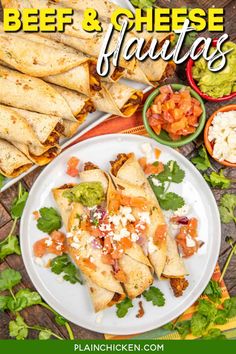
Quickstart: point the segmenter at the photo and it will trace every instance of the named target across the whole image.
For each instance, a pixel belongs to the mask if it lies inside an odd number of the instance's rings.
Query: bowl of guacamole
[[[190,59],[187,65],[186,69],[188,80],[193,89],[203,98],[209,101],[225,101],[230,99],[236,96],[236,44],[232,42],[228,41],[223,46],[223,51],[232,50],[227,55],[227,63],[222,70],[217,72],[213,72],[208,69],[208,62],[202,57],[196,61]],[[211,48],[210,53],[214,51],[214,47],[216,46],[217,40],[214,40],[212,50]],[[217,60],[214,64],[214,67],[218,65]]]

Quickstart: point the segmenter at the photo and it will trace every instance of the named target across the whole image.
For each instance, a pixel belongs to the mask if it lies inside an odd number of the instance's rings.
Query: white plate
[[[116,334],[130,334],[144,332],[161,326],[177,317],[187,309],[200,295],[208,283],[213,272],[217,261],[220,247],[221,235],[220,220],[217,206],[211,191],[201,175],[189,161],[173,149],[160,145],[150,138],[134,135],[111,134],[89,139],[74,146],[64,152],[45,168],[38,178],[30,192],[21,222],[20,234],[22,254],[26,269],[36,288],[46,302],[67,319],[78,325],[97,332]],[[186,173],[185,181],[180,185],[176,185],[172,190],[183,196],[187,204],[191,206],[191,214],[197,217],[199,221],[199,238],[205,243],[198,253],[185,262],[190,274],[188,278],[190,285],[181,298],[175,298],[167,281],[154,282],[165,294],[166,302],[165,307],[156,307],[142,299],[145,312],[144,318],[136,319],[137,309],[137,303],[139,299],[134,301],[135,307],[129,311],[128,315],[122,319],[116,318],[116,306],[103,312],[103,318],[101,323],[96,322],[97,315],[93,313],[92,305],[85,286],[77,285],[72,285],[67,282],[58,283],[58,277],[49,270],[36,265],[33,257],[32,246],[35,241],[43,237],[43,233],[38,230],[32,212],[43,207],[56,206],[51,194],[51,189],[65,183],[76,182],[74,178],[69,177],[65,172],[68,159],[72,156],[77,156],[82,162],[92,161],[103,169],[109,170],[109,162],[122,152],[127,153],[133,151],[137,157],[142,156],[141,145],[146,142],[151,143],[152,146],[162,150],[161,161],[165,162],[175,159]]]
[[[60,144],[63,150],[66,146],[70,145],[89,130],[95,127],[112,115],[110,114],[104,114],[104,112],[97,111],[88,115],[84,123],[82,123],[77,132],[73,137],[61,140]],[[36,164],[27,171],[19,176],[15,178],[9,178],[5,179],[4,184],[0,191],[1,192],[5,191],[18,181],[20,180],[38,167]],[[122,79],[120,82],[126,84],[135,88],[141,90],[145,93],[151,89],[152,87],[144,84]],[[123,8],[128,8],[132,10],[133,8],[128,0],[110,0]]]

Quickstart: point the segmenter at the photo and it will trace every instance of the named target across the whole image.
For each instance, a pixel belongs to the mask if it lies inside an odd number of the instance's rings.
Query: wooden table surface
[[[225,7],[225,31],[230,35],[230,39],[236,41],[236,23],[235,19],[236,11],[235,7],[236,5],[236,0],[206,0],[188,1],[176,0],[172,2],[169,0],[159,0],[157,5],[165,7],[171,6],[174,7],[186,6],[191,7],[200,7],[207,9],[210,7]],[[29,324],[40,324],[51,329],[56,333],[67,339],[67,333],[65,328],[56,324],[51,313],[47,310],[39,306],[34,306],[21,312],[22,315]],[[4,240],[11,228],[12,224],[10,213],[10,207],[13,200],[17,194],[17,184],[0,194],[0,240]],[[0,265],[0,271],[7,267],[11,267],[21,272],[22,276],[22,284],[17,288],[29,288],[34,289],[30,279],[25,268],[21,257],[16,255],[10,255]],[[230,247],[225,241],[225,237],[231,235],[236,241],[236,228],[233,222],[226,225],[222,224],[222,241],[219,262],[221,269],[229,252]],[[236,257],[233,257],[230,267],[227,272],[224,279],[230,294],[236,296]],[[81,339],[102,339],[102,335],[82,328],[78,326],[71,324],[73,330],[76,338]],[[0,313],[0,339],[8,339],[8,324],[11,318],[10,313]],[[197,148],[201,142],[201,137],[198,141],[189,144],[180,150],[189,160],[195,153]],[[22,182],[26,189],[30,190],[36,178],[42,169],[38,169],[24,178]],[[236,184],[229,190],[212,189],[217,202],[225,192],[236,193]],[[206,102],[207,116],[209,117],[213,112],[224,104],[218,104]],[[236,179],[236,169],[227,168],[224,173],[232,179]],[[179,67],[177,73],[178,77],[180,81],[186,81],[184,71],[184,67]],[[37,333],[31,332],[29,338],[37,338]],[[221,166],[213,161],[213,165],[219,170]],[[227,103],[236,103],[236,100]],[[78,311],[80,306],[78,301]],[[214,36],[211,32],[210,37]]]

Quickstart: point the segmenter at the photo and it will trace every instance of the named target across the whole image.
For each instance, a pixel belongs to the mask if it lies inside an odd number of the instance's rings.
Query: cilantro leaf
[[[223,304],[223,308],[225,309],[227,314],[227,318],[231,318],[236,316],[236,297],[232,297],[230,298],[225,300]]]
[[[222,296],[222,291],[220,286],[218,282],[213,280],[211,280],[208,284],[206,288],[203,293],[205,295],[207,295],[210,300],[214,302],[219,302],[219,300]]]
[[[215,317],[217,312],[217,309],[214,303],[213,303],[208,300],[204,299],[200,299],[199,302],[198,309],[198,313],[206,317],[207,320],[210,321],[214,320]]]
[[[191,333],[191,321],[189,320],[185,320],[187,321],[182,321],[178,322],[175,324],[175,328],[183,340],[184,339],[185,339],[188,334]]]
[[[46,340],[50,339],[51,335],[52,335],[52,331],[48,329],[44,329],[40,331],[39,334],[38,339],[41,340]]]
[[[10,302],[8,304],[8,308],[12,311],[19,311],[23,310],[23,309],[34,305],[39,304],[43,301],[42,300],[39,294],[36,292],[29,289],[20,289],[15,295],[15,299],[12,298]]]
[[[164,171],[155,176],[159,181],[163,183],[166,182],[181,183],[183,180],[185,176],[185,172],[180,168],[176,161],[171,160],[165,165],[164,166]]]
[[[209,168],[212,168],[212,166],[208,157],[207,152],[204,146],[202,146],[198,151],[198,155],[195,157],[191,159],[191,161],[196,167],[199,171],[205,171]]]
[[[163,196],[159,198],[158,199],[159,203],[161,208],[165,210],[177,210],[185,205],[184,199],[180,196],[175,193],[171,192],[167,193]]]
[[[18,219],[21,218],[28,196],[29,193],[24,189],[21,183],[19,183],[19,186],[18,195],[14,200],[11,207],[11,215],[14,220],[14,218]]]
[[[123,301],[117,304],[116,305],[117,309],[116,314],[119,318],[121,318],[125,317],[128,312],[129,308],[132,308],[133,307],[132,300],[127,297],[123,300]]]
[[[236,222],[235,210],[236,206],[236,195],[234,194],[224,194],[220,201],[220,205],[219,209],[221,218],[221,221],[224,223],[229,223],[232,221]]]
[[[213,187],[216,187],[222,189],[226,189],[230,188],[231,184],[231,180],[224,176],[223,169],[222,171],[221,169],[219,174],[214,171],[208,176],[209,175],[205,174],[203,176],[208,183]]]
[[[22,278],[20,273],[10,268],[8,268],[0,272],[0,291],[9,290],[10,290],[16,285],[20,283],[21,279]]]
[[[156,306],[164,306],[165,302],[165,299],[163,293],[157,288],[153,286],[152,286],[149,288],[150,289],[143,292],[143,295],[147,301],[152,301],[153,305]]]
[[[8,307],[8,302],[11,298],[11,296],[0,296],[0,311],[5,311]]]
[[[23,318],[19,315],[18,314],[15,321],[10,321],[9,326],[9,333],[10,337],[16,338],[18,340],[24,340],[28,335],[28,327],[26,323],[24,322]]]
[[[37,225],[38,229],[49,234],[55,230],[57,230],[61,228],[62,224],[61,216],[58,213],[54,208],[50,207],[51,208],[44,207],[39,210],[41,216],[40,217],[37,222]]]
[[[0,243],[0,260],[2,260],[7,256],[13,254],[21,255],[20,247],[19,246],[19,242],[17,237],[13,235],[9,235],[6,239],[1,242]]]
[[[67,322],[65,318],[58,314],[55,316],[55,321],[57,324],[62,326],[66,324]]]
[[[1,189],[2,188],[4,184],[5,178],[1,173],[0,176],[0,191]]]
[[[208,325],[208,321],[206,317],[203,315],[197,312],[192,316],[191,323],[191,331],[194,336],[199,337],[197,336],[202,336],[206,329]]]
[[[225,335],[222,333],[220,329],[216,328],[213,328],[208,331],[207,335],[203,336],[202,337],[203,340],[223,340],[227,339]]]
[[[52,260],[50,265],[51,267],[51,271],[56,274],[59,274],[64,273],[63,278],[64,280],[68,281],[73,284],[77,283],[78,281],[81,285],[82,283],[82,282],[79,271],[76,267],[71,261],[68,255],[67,254],[63,254],[63,255],[56,257]]]
[[[222,325],[226,323],[227,323],[227,312],[226,310],[218,309],[216,315],[214,322],[215,324]]]

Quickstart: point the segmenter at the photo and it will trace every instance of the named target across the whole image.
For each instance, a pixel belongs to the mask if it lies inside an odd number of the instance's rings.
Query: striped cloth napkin
[[[138,110],[132,117],[128,118],[124,118],[116,116],[112,116],[85,134],[72,144],[77,143],[84,140],[100,135],[120,133],[127,134],[148,135],[143,125],[142,118],[141,110]],[[173,339],[177,340],[181,339],[177,331],[171,331],[161,328],[156,329],[142,334],[129,336],[114,336],[109,334],[105,334],[105,339],[140,339],[160,339],[164,340],[169,339]],[[214,326],[214,328],[220,328],[224,333],[228,339],[236,339],[236,317],[230,320],[229,322],[224,325]],[[190,319],[194,312],[196,311],[197,303],[195,303],[187,310],[182,314],[178,320],[186,320]],[[223,280],[220,285],[222,290],[222,300],[229,298],[229,295]],[[218,281],[220,278],[220,269],[218,264],[212,278],[213,279]],[[187,335],[186,339],[197,339],[191,335]]]

